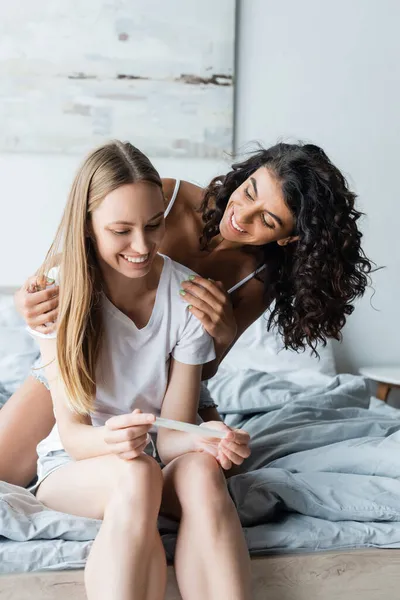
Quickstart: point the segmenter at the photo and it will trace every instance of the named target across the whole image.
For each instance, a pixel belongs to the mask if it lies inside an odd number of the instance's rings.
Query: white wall
[[[365,364],[400,364],[400,236],[399,232],[400,214],[399,177],[400,143],[400,38],[398,31],[400,4],[397,0],[301,0],[240,0],[239,5],[239,46],[237,76],[236,142],[238,148],[250,140],[259,140],[270,146],[280,138],[292,141],[297,138],[320,144],[345,173],[359,195],[359,205],[368,215],[362,225],[365,235],[365,251],[376,263],[388,267],[373,276],[376,293],[370,306],[371,292],[359,302],[344,331],[344,342],[337,350],[337,361],[340,369],[352,371]]]

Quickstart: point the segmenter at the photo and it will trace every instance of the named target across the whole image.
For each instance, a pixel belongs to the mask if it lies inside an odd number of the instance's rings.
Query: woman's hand
[[[57,286],[46,289],[46,285],[52,284],[53,280],[48,280],[44,277],[37,277],[35,276],[28,279],[19,291],[15,294],[14,299],[17,310],[22,316],[29,327],[45,334],[52,333],[55,328],[55,324],[58,314],[59,290]],[[54,325],[45,325],[50,323]]]
[[[142,413],[140,409],[135,409],[132,413],[121,415],[111,417],[105,424],[106,428],[104,438],[105,442],[109,444],[110,452],[125,460],[130,460],[134,459],[142,454],[149,441],[148,433],[155,421],[155,416],[151,414]]]
[[[221,282],[215,282],[209,279],[205,279],[198,276],[190,276],[188,280],[181,283],[182,289],[180,293],[182,297],[189,305],[190,312],[200,320],[204,328],[214,339],[218,344],[224,348],[229,347],[235,339],[237,332],[237,328],[232,305],[230,299]]]
[[[245,459],[249,457],[251,453],[249,446],[250,438],[249,434],[243,430],[237,429],[233,430],[223,423],[218,421],[211,421],[206,423],[200,424],[208,428],[215,429],[226,432],[226,437],[221,440],[218,438],[202,438],[198,437],[195,442],[196,446],[196,451],[202,452],[206,452],[214,456],[224,470],[230,470],[233,465],[241,465]]]

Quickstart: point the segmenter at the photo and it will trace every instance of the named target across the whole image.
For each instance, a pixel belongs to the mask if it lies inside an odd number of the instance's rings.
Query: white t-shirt
[[[167,387],[170,356],[182,363],[196,365],[207,363],[215,358],[214,344],[212,339],[198,320],[187,309],[187,303],[180,297],[181,282],[194,272],[162,255],[164,262],[152,314],[146,326],[140,329],[104,295],[102,309],[104,334],[96,371],[96,397],[92,417],[93,426],[101,426],[113,415],[126,414],[137,408],[159,416]],[[37,449],[39,457],[63,448],[56,424],[50,435],[39,444]]]

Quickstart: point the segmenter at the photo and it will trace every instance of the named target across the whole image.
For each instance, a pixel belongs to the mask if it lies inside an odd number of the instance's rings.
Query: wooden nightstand
[[[383,366],[379,367],[364,367],[359,369],[360,374],[372,380],[377,382],[377,392],[376,394],[377,398],[385,402],[387,401],[391,389],[400,388],[400,366]]]

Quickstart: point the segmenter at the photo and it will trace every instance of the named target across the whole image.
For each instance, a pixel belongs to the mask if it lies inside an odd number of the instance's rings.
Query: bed
[[[262,317],[242,337],[209,385],[209,389],[228,425],[246,428],[252,436],[252,454],[243,472],[230,479],[229,488],[238,510],[253,559],[254,599],[298,600],[313,598],[398,598],[400,585],[400,458],[398,451],[400,436],[400,412],[370,397],[367,381],[360,377],[336,374],[331,346],[321,350],[321,360],[280,350],[280,340],[275,336],[266,334],[265,321]],[[25,490],[2,482],[0,486],[0,591],[0,598],[62,598],[74,590],[74,598],[83,597],[82,568],[99,525],[97,521],[64,515],[47,509]],[[4,402],[25,377],[37,349],[13,309],[11,297],[4,293],[0,298],[0,403]],[[161,518],[159,525],[168,558],[172,560],[177,524]],[[167,600],[179,598],[171,568]]]

